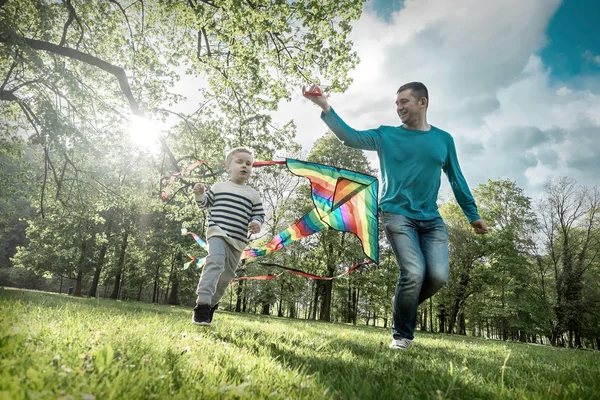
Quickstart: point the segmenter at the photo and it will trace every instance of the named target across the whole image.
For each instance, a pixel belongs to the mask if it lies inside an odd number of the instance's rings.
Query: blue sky
[[[548,44],[539,51],[543,64],[549,68],[551,78],[555,81],[573,81],[573,85],[580,86],[585,84],[585,76],[600,74],[600,57],[600,40],[600,0],[563,0],[561,5],[551,19],[546,31]],[[391,22],[392,13],[401,10],[404,5],[404,0],[368,0],[365,4],[365,11],[370,11],[386,22]]]
[[[600,0],[568,0],[563,2],[551,20],[547,30],[549,43],[541,52],[542,61],[551,68],[553,78],[564,80],[578,78],[582,75],[589,75],[600,74],[600,59],[593,59],[600,54]]]

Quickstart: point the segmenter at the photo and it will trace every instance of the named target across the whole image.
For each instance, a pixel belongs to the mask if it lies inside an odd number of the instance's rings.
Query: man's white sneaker
[[[392,342],[389,347],[392,349],[400,350],[404,350],[407,349],[413,345],[412,340],[403,338],[399,339],[393,339]]]

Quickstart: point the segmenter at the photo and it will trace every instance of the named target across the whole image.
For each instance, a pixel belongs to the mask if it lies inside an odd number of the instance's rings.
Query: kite
[[[314,208],[292,225],[271,239],[266,245],[256,248],[247,248],[242,254],[242,263],[254,258],[261,257],[276,251],[295,241],[311,235],[329,227],[339,231],[354,233],[361,241],[362,249],[368,261],[356,264],[346,272],[336,277],[320,277],[302,271],[284,267],[276,264],[259,263],[268,266],[275,266],[283,269],[290,273],[313,279],[335,279],[350,273],[360,266],[372,263],[378,264],[379,259],[378,236],[378,219],[377,215],[378,205],[378,182],[376,177],[345,169],[293,159],[287,159],[280,161],[255,161],[253,167],[260,167],[284,163],[292,174],[307,178],[311,183],[311,192]],[[192,260],[184,265],[185,270],[194,262],[198,269],[202,268],[205,260],[188,255]],[[196,234],[182,230],[182,234],[192,235],[198,244],[208,251],[208,245]],[[242,279],[258,279],[263,280],[274,279],[277,275],[268,275],[263,277],[246,277]]]
[[[376,177],[349,170],[303,161],[291,159],[286,159],[285,163],[292,174],[308,178],[311,183],[311,195],[315,207],[294,224],[276,236],[263,247],[245,250],[242,255],[242,259],[246,259],[263,256],[278,250],[294,241],[308,236],[329,227],[339,231],[352,232],[360,239],[364,253],[372,261],[377,264],[379,260],[378,243],[378,227],[377,208],[378,182]]]

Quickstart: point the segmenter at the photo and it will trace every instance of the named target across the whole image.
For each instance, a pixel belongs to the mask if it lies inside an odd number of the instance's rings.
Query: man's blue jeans
[[[396,288],[393,303],[393,315],[392,334],[395,339],[405,338],[413,340],[415,330],[418,305],[436,293],[447,283],[449,274],[448,241],[448,233],[445,223],[441,217],[429,220],[416,220],[397,214],[382,211],[382,219],[386,235],[391,245],[400,269],[400,274]]]

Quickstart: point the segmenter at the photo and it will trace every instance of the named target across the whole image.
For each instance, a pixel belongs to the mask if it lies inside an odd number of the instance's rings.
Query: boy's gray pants
[[[215,236],[208,239],[209,251],[203,271],[196,290],[197,298],[197,303],[206,303],[214,306],[219,302],[230,283],[236,276],[235,272],[241,256],[241,252],[228,243],[224,237]]]

